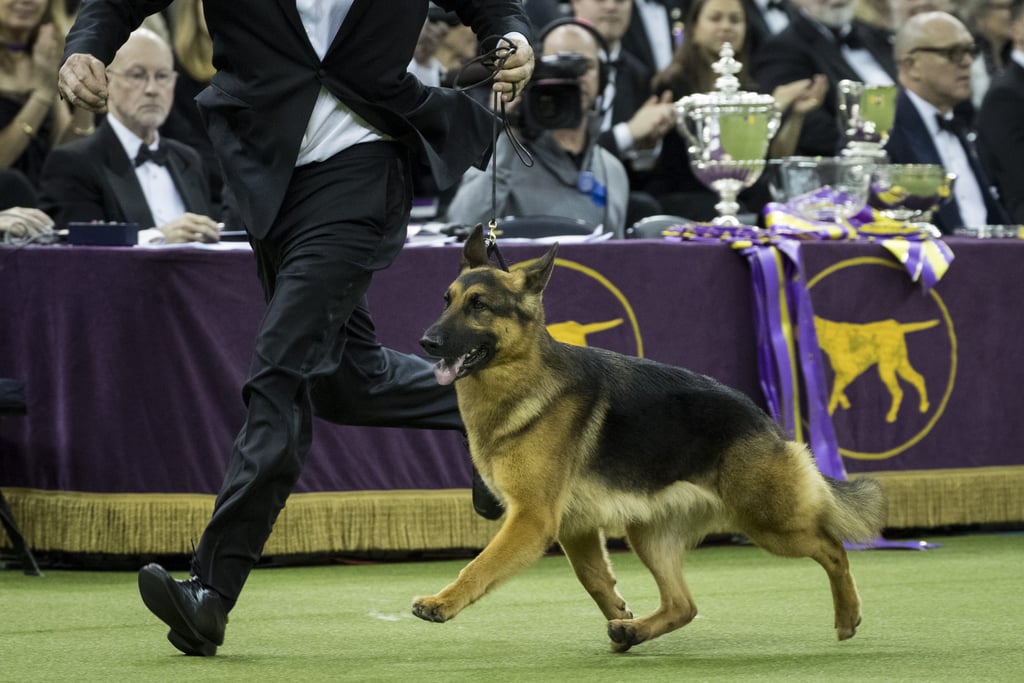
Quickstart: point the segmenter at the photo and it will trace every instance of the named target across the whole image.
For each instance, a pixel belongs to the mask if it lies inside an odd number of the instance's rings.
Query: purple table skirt
[[[0,485],[86,492],[217,492],[230,446],[245,414],[240,395],[263,305],[251,253],[192,249],[150,250],[123,248],[34,247],[0,250],[0,374],[25,383],[29,415],[0,419]],[[933,293],[924,294],[879,246],[856,243],[812,243],[803,248],[816,316],[853,325],[833,343],[827,377],[831,389],[839,373],[852,377],[842,394],[850,408],[835,407],[833,419],[847,472],[975,467],[1022,464],[1024,435],[1024,283],[1020,276],[1024,242],[950,239],[957,260]],[[546,299],[548,319],[558,337],[686,366],[716,377],[762,401],[757,375],[749,275],[746,260],[726,246],[641,241],[562,245]],[[297,492],[465,488],[471,483],[468,457],[454,433],[342,427],[318,421],[312,453]],[[411,247],[371,285],[370,300],[381,341],[403,351],[416,352],[419,335],[441,310],[443,290],[458,271],[458,247]],[[508,244],[502,250],[509,263],[541,255],[544,246]],[[902,332],[886,336],[877,322],[895,320]]]

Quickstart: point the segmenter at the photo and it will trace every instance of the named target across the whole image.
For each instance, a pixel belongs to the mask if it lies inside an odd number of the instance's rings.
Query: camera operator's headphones
[[[606,41],[594,25],[586,21],[572,17],[563,17],[548,23],[541,29],[538,39],[539,47],[543,52],[543,42],[552,31],[560,26],[571,25],[579,26],[591,34],[597,43],[599,52],[598,59],[598,100],[602,99],[610,77],[610,68],[611,52]]]

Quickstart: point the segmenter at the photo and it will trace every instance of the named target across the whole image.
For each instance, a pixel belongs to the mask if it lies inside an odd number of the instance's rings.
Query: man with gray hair
[[[92,135],[52,150],[40,175],[40,205],[61,227],[70,222],[107,221],[137,223],[142,230],[139,242],[218,242],[219,230],[209,191],[206,171],[198,153],[187,145],[160,136],[158,130],[170,114],[176,77],[171,49],[159,35],[148,29],[135,30],[117,53],[107,72],[110,78],[107,120]]]
[[[946,12],[930,12],[916,15],[907,21],[895,35],[895,52],[901,89],[897,99],[895,123],[886,147],[891,163],[937,164],[957,175],[953,199],[940,208],[932,220],[943,233],[950,234],[957,227],[1007,223],[1006,213],[982,165],[975,146],[975,134],[963,116],[956,116],[954,109],[971,97],[971,62],[977,51],[972,35],[960,20]]]

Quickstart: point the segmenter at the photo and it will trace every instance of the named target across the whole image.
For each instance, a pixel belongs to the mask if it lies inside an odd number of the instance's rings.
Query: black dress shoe
[[[159,564],[148,564],[139,571],[139,588],[142,599],[149,610],[171,628],[167,638],[175,647],[187,655],[200,656],[212,656],[216,654],[217,647],[223,643],[225,627],[228,620],[225,607],[219,594],[203,585],[196,576],[186,580],[175,580]]]

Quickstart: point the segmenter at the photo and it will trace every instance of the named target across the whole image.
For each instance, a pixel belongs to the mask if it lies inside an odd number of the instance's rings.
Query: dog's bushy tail
[[[825,478],[833,494],[836,504],[830,514],[827,526],[829,531],[836,538],[843,541],[862,542],[869,541],[879,537],[887,518],[887,504],[881,487],[877,481],[865,477],[851,481],[841,481],[826,476]]]

